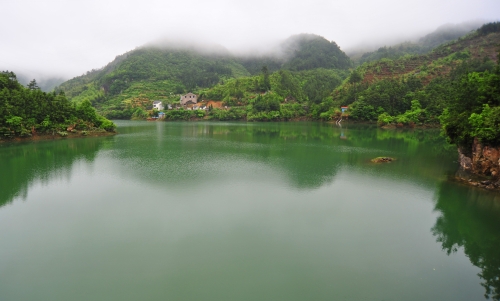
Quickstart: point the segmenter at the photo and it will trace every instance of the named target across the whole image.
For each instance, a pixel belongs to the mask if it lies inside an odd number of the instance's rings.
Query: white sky
[[[140,0],[84,0],[0,0],[0,69],[29,74],[35,77],[61,75],[68,78],[80,75],[89,70],[102,67],[119,55],[154,40],[165,37],[180,37],[205,40],[220,44],[231,50],[263,49],[268,45],[300,33],[314,33],[336,42],[344,51],[361,44],[378,44],[404,39],[409,36],[420,36],[435,30],[439,25],[475,20],[500,21],[500,0],[332,0],[328,1],[308,0],[299,1],[267,0],[240,1],[236,0]]]

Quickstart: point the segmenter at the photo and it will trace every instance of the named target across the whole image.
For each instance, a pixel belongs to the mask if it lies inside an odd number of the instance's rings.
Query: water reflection
[[[444,148],[445,143],[436,131],[423,130],[403,131],[385,131],[372,126],[358,126],[346,125],[339,127],[330,124],[310,123],[213,123],[119,122],[119,136],[104,138],[75,139],[8,145],[2,145],[0,167],[0,206],[10,202],[16,195],[25,196],[31,181],[38,180],[48,182],[54,176],[70,176],[73,163],[81,159],[93,162],[101,148],[107,147],[115,161],[111,165],[115,166],[123,176],[132,177],[145,182],[168,186],[186,182],[192,186],[211,181],[222,181],[226,178],[242,177],[273,172],[273,176],[285,179],[289,186],[298,189],[315,189],[332,182],[341,169],[356,169],[368,173],[415,182],[433,189],[436,181],[455,169],[455,152]],[[382,166],[375,166],[369,162],[374,157],[387,155],[399,158],[397,162]]]
[[[334,125],[317,123],[157,123],[153,125],[142,123],[137,126],[126,122],[120,129],[122,135],[117,141],[115,157],[128,167],[127,173],[140,177],[149,182],[179,183],[191,180],[204,181],[212,177],[219,177],[228,172],[227,168],[239,166],[241,170],[254,168],[258,164],[272,169],[288,180],[290,186],[299,189],[315,189],[333,181],[336,175],[342,168],[356,169],[423,183],[434,189],[435,181],[454,171],[456,164],[452,161],[456,156],[456,150],[444,148],[445,143],[438,131],[426,130],[389,131],[379,129],[373,126],[348,126],[338,127]],[[378,156],[396,156],[399,160],[389,166],[374,166],[369,163],[371,159]]]
[[[34,295],[44,290],[60,294],[60,299],[87,293],[118,292],[133,299],[156,290],[160,300],[169,299],[197,299],[196,291],[206,299],[217,299],[231,287],[235,290],[227,299],[252,299],[256,287],[282,299],[304,299],[305,295],[316,294],[312,299],[349,299],[364,300],[385,298],[421,300],[476,300],[483,297],[476,270],[465,256],[456,256],[458,265],[436,247],[435,238],[428,232],[434,222],[432,196],[436,193],[436,208],[441,214],[432,231],[448,254],[463,247],[471,262],[480,268],[487,294],[494,298],[498,291],[499,209],[493,206],[495,196],[445,182],[447,174],[456,171],[456,151],[447,148],[436,130],[387,131],[365,126],[342,126],[314,123],[174,123],[120,122],[120,135],[108,138],[69,140],[1,146],[0,202],[4,204],[31,188],[27,203],[0,208],[2,226],[0,256],[3,273],[1,296],[22,292],[26,282]],[[372,157],[388,155],[398,158],[393,164],[370,164]],[[443,273],[431,272],[436,263],[443,263]]]
[[[463,249],[473,265],[479,267],[482,271],[477,275],[484,281],[480,284],[485,288],[485,297],[500,301],[500,196],[496,193],[460,186],[453,183],[443,182],[439,188],[436,208],[441,214],[431,232],[436,236],[443,249],[448,255],[457,252],[459,248]]]
[[[32,182],[38,180],[44,183],[48,183],[55,177],[70,177],[72,166],[77,160],[84,160],[88,162],[93,162],[98,152],[103,146],[108,145],[112,142],[112,137],[105,138],[72,139],[31,143],[6,144],[0,145],[0,207],[10,202],[17,196],[25,198],[28,192],[28,188]]]

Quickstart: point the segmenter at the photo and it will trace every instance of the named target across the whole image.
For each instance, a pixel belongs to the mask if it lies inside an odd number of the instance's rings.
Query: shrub
[[[115,131],[116,127],[116,125],[111,121],[103,117],[99,116],[100,117],[99,120],[101,124],[100,124],[99,128],[103,129],[106,131],[111,132]]]
[[[387,125],[393,123],[395,119],[394,117],[389,115],[390,114],[383,112],[385,113],[380,114],[378,118],[377,123],[380,127],[381,126]]]

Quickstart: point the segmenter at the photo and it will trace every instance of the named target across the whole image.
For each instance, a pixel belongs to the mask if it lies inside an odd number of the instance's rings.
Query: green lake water
[[[384,130],[371,126],[310,123],[134,122],[117,122],[119,135],[108,137],[0,144],[0,301],[33,300],[289,300],[485,300],[485,293],[494,298],[500,288],[500,194],[469,187],[447,180],[457,169],[457,151],[445,145],[437,130]],[[379,156],[396,157],[396,161],[385,164],[370,163],[371,159]]]

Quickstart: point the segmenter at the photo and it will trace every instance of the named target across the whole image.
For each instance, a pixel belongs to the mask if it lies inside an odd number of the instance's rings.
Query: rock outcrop
[[[481,144],[476,138],[474,141],[472,148],[472,153],[471,157],[467,156],[463,150],[459,148],[459,160],[460,164],[463,169],[472,173],[476,175],[483,176],[491,177],[495,179],[499,179],[500,165],[500,147],[493,147]]]
[[[500,188],[500,147],[494,147],[482,144],[478,139],[474,139],[472,147],[472,153],[469,155],[464,149],[460,148],[458,149],[459,155],[459,161],[461,169],[457,174],[457,178],[468,181],[472,185],[492,189],[496,189]]]

